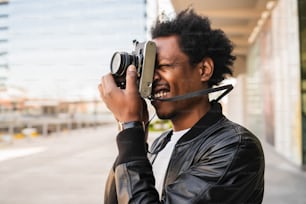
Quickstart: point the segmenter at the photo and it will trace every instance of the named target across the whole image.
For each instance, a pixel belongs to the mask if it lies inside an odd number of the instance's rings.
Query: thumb
[[[134,65],[130,65],[127,70],[126,79],[126,90],[129,92],[133,92],[138,91],[137,84],[137,74],[136,67]]]

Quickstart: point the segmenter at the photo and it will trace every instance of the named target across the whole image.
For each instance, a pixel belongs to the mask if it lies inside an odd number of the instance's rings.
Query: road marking
[[[35,147],[33,148],[28,148],[14,149],[4,150],[0,150],[0,162],[3,161],[15,158],[27,156],[42,152],[46,150],[48,148],[44,147]]]

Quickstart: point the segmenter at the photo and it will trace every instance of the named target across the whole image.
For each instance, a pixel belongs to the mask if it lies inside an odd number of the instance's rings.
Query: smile
[[[154,98],[163,98],[167,96],[169,92],[164,90],[162,90],[154,94]]]

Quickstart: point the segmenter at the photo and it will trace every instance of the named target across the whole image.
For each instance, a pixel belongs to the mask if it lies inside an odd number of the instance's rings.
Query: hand
[[[126,75],[126,89],[120,89],[116,84],[112,75],[108,74],[102,77],[99,85],[99,89],[100,95],[102,99],[108,108],[113,114],[116,119],[121,122],[140,121],[147,123],[148,119],[148,112],[146,104],[144,100],[140,95],[138,91],[137,84],[137,74],[135,65],[129,65]]]

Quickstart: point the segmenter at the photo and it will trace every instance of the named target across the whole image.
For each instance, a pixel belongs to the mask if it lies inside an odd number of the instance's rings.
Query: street
[[[78,204],[94,204],[103,203],[103,197],[104,185],[108,171],[110,168],[116,152],[116,147],[114,143],[115,135],[110,134],[114,131],[114,126],[106,126],[98,129],[84,129],[73,131],[59,135],[52,135],[44,137],[33,138],[15,142],[12,146],[1,149],[0,154],[11,149],[16,150],[26,150],[37,149],[42,151],[27,156],[6,160],[0,161],[0,203],[3,204],[67,204],[71,203]]]
[[[0,146],[0,204],[6,204],[99,204],[103,203],[104,185],[108,172],[111,167],[117,151],[115,142],[116,132],[116,125],[106,125],[96,128],[89,128],[76,130],[48,136],[24,139],[15,141],[10,145]],[[300,204],[305,203],[306,197],[305,193],[306,185],[306,173],[289,163],[278,155],[269,145],[264,144],[264,149],[266,157],[266,185],[264,203],[269,204],[285,204],[289,203]],[[154,138],[158,133],[153,133]]]

